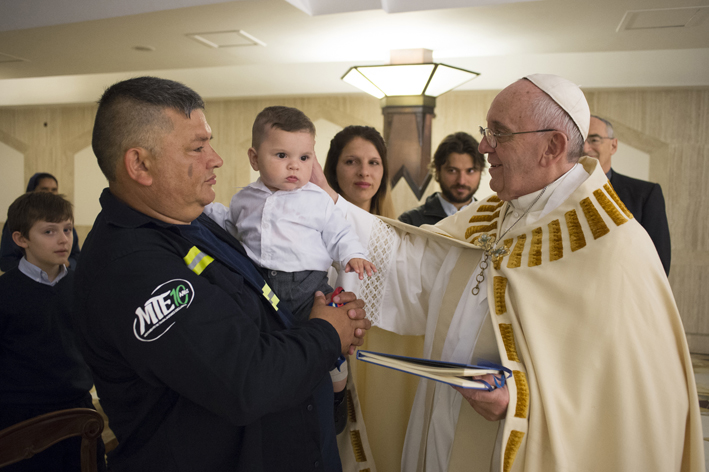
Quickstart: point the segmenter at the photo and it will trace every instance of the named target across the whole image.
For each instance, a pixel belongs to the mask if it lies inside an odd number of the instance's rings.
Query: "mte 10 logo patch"
[[[152,291],[152,297],[147,300],[143,307],[138,307],[135,312],[136,316],[133,327],[136,338],[141,341],[152,342],[159,338],[169,330],[175,324],[174,316],[181,310],[189,307],[194,298],[194,290],[191,284],[183,279],[176,279],[163,283]]]

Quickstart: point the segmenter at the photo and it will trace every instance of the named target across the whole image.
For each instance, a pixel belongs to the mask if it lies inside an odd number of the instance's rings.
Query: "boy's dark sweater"
[[[73,306],[73,272],[69,273],[54,286],[50,286],[36,282],[16,268],[0,276],[0,405],[60,404],[71,402],[86,396],[93,384],[91,374],[78,349],[71,323]]]

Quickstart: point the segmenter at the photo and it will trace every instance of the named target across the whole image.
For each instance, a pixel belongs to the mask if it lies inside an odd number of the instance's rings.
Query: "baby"
[[[276,106],[265,108],[257,117],[252,128],[252,147],[247,151],[251,167],[260,173],[260,178],[233,196],[228,210],[220,204],[209,205],[204,211],[242,242],[249,257],[259,266],[266,281],[277,296],[289,306],[298,321],[308,320],[316,290],[328,294],[334,290],[327,284],[327,271],[334,260],[344,266],[346,272],[355,271],[362,280],[365,271],[369,277],[377,270],[366,258],[365,252],[353,229],[325,191],[309,181],[315,159],[314,145],[315,126],[303,112],[294,108]],[[330,371],[334,391],[335,425],[338,434],[345,428],[347,419],[345,396],[347,377],[347,363]]]
[[[277,296],[290,307],[297,320],[307,320],[313,303],[313,296],[316,291],[327,293],[334,291],[327,283],[327,271],[334,259],[344,267],[346,272],[355,271],[362,279],[365,272],[370,276],[377,270],[366,258],[366,254],[353,229],[325,191],[309,181],[315,159],[314,144],[315,127],[309,118],[298,109],[280,106],[267,107],[257,116],[252,129],[252,147],[247,151],[251,167],[260,173],[260,178],[242,190],[232,198],[228,211],[213,208],[211,216],[242,242],[249,256],[262,270],[264,277]]]

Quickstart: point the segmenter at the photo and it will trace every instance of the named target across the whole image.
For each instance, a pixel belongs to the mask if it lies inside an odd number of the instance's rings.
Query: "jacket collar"
[[[168,228],[176,225],[155,219],[132,208],[112,194],[109,188],[105,188],[100,197],[100,203],[103,210],[103,216],[109,224],[124,228],[137,228],[151,223],[161,227]]]
[[[159,227],[178,231],[177,225],[161,221],[144,214],[132,208],[113,195],[107,187],[103,192],[100,198],[100,202],[103,210],[103,216],[109,224],[124,228],[133,229],[152,224]],[[234,237],[203,213],[197,219],[201,224],[209,229],[217,237],[244,255],[246,255],[244,248]]]

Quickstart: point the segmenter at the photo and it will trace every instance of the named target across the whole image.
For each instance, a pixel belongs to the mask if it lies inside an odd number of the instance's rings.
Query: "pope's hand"
[[[490,421],[497,421],[505,417],[509,401],[509,393],[506,385],[503,387],[490,391],[470,389],[466,389],[458,387],[454,387],[468,402],[474,409],[478,413],[486,419]],[[494,386],[494,380],[492,375],[487,375],[474,378],[484,380]]]

